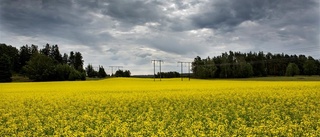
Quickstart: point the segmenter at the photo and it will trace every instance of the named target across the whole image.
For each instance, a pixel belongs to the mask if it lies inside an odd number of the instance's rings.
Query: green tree
[[[235,53],[235,60],[233,64],[232,72],[232,77],[239,78],[245,78],[250,77],[254,75],[254,71],[252,66],[251,64],[246,62],[245,57],[246,56],[240,53]],[[258,68],[256,72],[259,72],[260,74],[260,69],[259,71]],[[258,64],[257,66],[259,66]]]
[[[298,65],[294,63],[289,63],[286,69],[286,76],[292,76],[299,75],[300,71]]]
[[[179,73],[174,71],[169,71],[171,72],[161,72],[161,77],[164,78],[171,78],[180,77],[180,74]],[[160,76],[160,72],[158,72],[156,76],[156,78],[159,78]]]
[[[252,77],[254,73],[252,65],[249,63],[245,63],[243,66],[242,72],[243,74],[243,78],[245,78]]]
[[[44,47],[44,48],[40,50],[40,53],[46,56],[50,56],[50,53],[51,49],[49,44],[47,43]]]
[[[11,64],[9,56],[8,56],[5,54],[0,54],[0,82],[10,82],[12,81],[11,76],[12,76],[11,71]]]
[[[91,64],[88,64],[87,68],[86,66],[86,72],[88,77],[97,77],[98,76],[98,72],[94,70],[92,65]]]
[[[55,60],[59,63],[62,64],[63,63],[63,59],[61,54],[60,53],[58,45],[52,45],[50,52],[50,57]]]
[[[69,78],[69,74],[70,76],[71,71],[73,71],[73,68],[66,64],[59,64],[55,66],[55,73],[54,71],[55,75],[55,80],[62,80],[62,81],[70,79]]]
[[[19,60],[20,64],[19,69],[20,71],[24,65],[25,66],[30,59],[32,55],[31,48],[27,45],[20,47],[19,56]]]
[[[215,75],[215,71],[216,73],[217,68],[215,64],[214,60],[209,57],[205,58],[207,59],[202,59],[198,56],[199,57],[196,57],[192,63],[192,69],[194,77],[199,78],[213,78]]]
[[[73,68],[70,73],[68,79],[68,80],[73,81],[79,79],[80,79],[81,75],[81,73]]]
[[[317,75],[320,75],[320,60],[316,60],[317,71]]]
[[[129,70],[125,70],[123,74],[123,77],[130,77],[131,76],[131,72]]]
[[[100,78],[105,78],[107,75],[103,67],[104,66],[99,66],[99,72],[98,73]]]
[[[29,78],[29,79],[37,81],[47,81],[55,79],[53,77],[54,71],[53,71],[55,67],[54,64],[54,60],[49,57],[45,55],[40,54],[36,54],[32,56],[32,58],[27,63],[27,65],[23,67],[24,70]]]
[[[299,55],[298,58],[298,64],[297,64],[299,68],[300,72],[299,74],[304,75],[304,71],[305,73],[304,69],[304,65],[308,58],[304,55]]]
[[[62,62],[63,64],[67,64],[68,62],[68,56],[65,52],[62,58]]]
[[[10,63],[10,70],[12,70],[16,72],[19,72],[21,68],[20,69],[19,56],[19,52],[17,48],[10,46],[12,45],[0,44],[0,55],[7,55],[8,59],[9,57]]]
[[[204,72],[207,78],[213,78],[215,75],[215,71],[216,73],[217,68],[214,62],[215,61],[210,58],[211,57],[206,57],[208,58],[204,60],[205,64],[204,68]]]
[[[204,65],[204,63],[202,61],[201,57],[197,56],[192,63],[192,70],[193,74],[195,77],[199,77],[199,75],[200,75],[202,70],[201,69],[200,67]]]
[[[75,56],[73,51],[71,51],[69,56],[68,63],[70,66],[74,67],[75,60]]]
[[[30,48],[31,54],[31,55],[39,53],[38,48],[38,46],[32,44]]]
[[[223,53],[221,57],[220,72],[219,78],[220,77],[221,78],[227,78],[232,77],[231,71],[232,71],[231,67],[231,63],[228,62],[227,57],[228,59],[228,55],[227,53]]]
[[[221,54],[223,55],[217,56],[212,58],[213,61],[217,67],[213,77],[228,78],[244,77],[257,76],[257,77],[270,75],[281,76],[286,75],[286,69],[289,63],[295,63],[298,67],[300,71],[299,74],[302,75],[306,74],[307,75],[311,75],[320,74],[320,61],[312,58],[311,56],[307,57],[304,55],[290,55],[282,53],[280,54],[273,54],[269,53],[265,54],[262,52],[255,53],[255,52],[244,53],[236,52],[229,51]],[[203,59],[202,59],[198,55],[194,60],[192,64],[193,76],[200,78],[211,77],[207,70],[206,66],[211,66],[207,64],[211,58]],[[251,67],[254,73],[251,76]],[[246,64],[250,62],[250,65]]]
[[[315,60],[311,57],[309,57],[308,60],[305,61],[303,65],[304,70],[304,74],[307,75],[315,75],[317,72],[317,68]]]
[[[75,52],[74,61],[74,68],[79,71],[81,72],[84,71],[83,68],[83,61],[84,63],[83,58],[80,52]]]
[[[124,71],[122,70],[117,70],[114,75],[116,77],[123,77],[124,75]]]
[[[124,70],[118,70],[116,71],[114,76],[117,77],[130,77],[131,76],[131,72],[128,70],[122,71]]]

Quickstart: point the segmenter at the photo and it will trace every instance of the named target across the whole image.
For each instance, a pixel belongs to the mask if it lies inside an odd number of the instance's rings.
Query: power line
[[[189,82],[190,80],[190,66],[192,62],[181,62],[179,61],[177,62],[181,64],[181,71],[180,78],[181,76],[181,81],[183,81],[183,75],[182,77],[183,73],[183,64],[188,64],[188,72]]]
[[[154,82],[155,80],[155,75],[156,77],[155,70],[155,66],[156,60],[152,60],[151,62],[153,62],[154,72]]]
[[[158,63],[159,61],[160,71],[159,76],[160,78],[160,82],[161,80],[161,63],[163,63],[163,60],[159,60]]]
[[[113,68],[117,68],[117,70],[121,70],[119,69],[124,67],[122,66],[109,66],[111,69],[111,76],[113,76]]]
[[[153,62],[154,70],[154,82],[156,77],[155,70],[155,65],[157,61],[159,63],[160,71],[159,75],[160,79],[161,82],[161,63],[165,62],[162,60],[151,60],[152,64]]]

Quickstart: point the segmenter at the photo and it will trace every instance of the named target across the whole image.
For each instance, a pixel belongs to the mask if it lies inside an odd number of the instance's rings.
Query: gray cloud
[[[86,21],[80,18],[77,14],[66,11],[72,9],[72,7],[70,3],[63,1],[57,1],[52,4],[48,3],[48,1],[33,0],[19,1],[3,1],[1,5],[1,15],[2,25],[17,32],[23,32],[23,30],[27,30],[31,32],[28,33],[32,33],[32,30],[38,31],[47,30],[53,30],[60,27],[66,28],[69,27],[80,26],[82,23],[76,23],[76,21],[81,20],[81,22]]]
[[[37,37],[50,37],[61,38],[66,40],[71,41],[76,44],[81,44],[90,46],[94,46],[100,42],[98,41],[112,39],[112,38],[107,32],[103,33],[95,34],[89,31],[99,28],[88,27],[93,20],[92,18],[88,17],[88,13],[86,11],[82,11],[77,7],[71,1],[67,0],[54,0],[50,1],[44,0],[35,0],[17,1],[13,1],[3,1],[1,5],[1,12],[0,17],[1,21],[1,25],[5,31],[9,31],[17,34],[18,35]],[[80,16],[85,15],[87,16]]]
[[[307,54],[319,59],[320,46],[319,42],[320,32],[319,0],[225,0],[221,1],[215,0],[169,0],[165,1],[151,0],[127,0],[123,1],[115,0],[0,0],[0,42],[19,47],[25,44],[43,45],[47,43],[58,44],[63,52],[76,51],[83,53],[85,61],[94,65],[102,65],[106,66],[113,65],[125,65],[134,69],[133,74],[152,72],[152,64],[150,67],[150,59],[165,59],[165,70],[176,70],[176,60],[191,61],[197,55],[204,57],[218,55],[222,52],[232,50],[244,52],[253,51],[259,51],[295,54]]]
[[[135,55],[141,58],[145,58],[149,56],[153,56],[152,55],[151,53],[139,53]]]
[[[161,17],[161,14],[158,14],[161,12],[156,2],[136,1],[132,0],[128,1],[110,0],[106,3],[108,4],[103,10],[102,8],[102,13],[117,19],[124,21],[125,22],[142,24],[141,23],[156,21]]]
[[[147,44],[156,49],[170,53],[182,55],[195,54],[200,54],[207,49],[205,48],[207,47],[203,47],[200,45],[196,45],[200,43],[193,43],[196,42],[191,40],[185,39],[189,36],[184,36],[184,38],[182,38],[174,36],[172,34],[170,35],[160,35],[155,37],[155,38],[146,39],[140,40],[145,44]],[[179,33],[176,33],[176,35],[179,35]]]
[[[201,28],[205,28],[224,29],[228,30],[246,21],[255,21],[264,22],[276,20],[285,20],[285,24],[291,21],[295,21],[293,23],[297,22],[301,22],[299,18],[303,18],[304,17],[294,16],[297,19],[290,18],[290,14],[294,13],[295,15],[299,15],[299,13],[307,11],[311,8],[315,8],[319,11],[319,7],[314,6],[319,4],[313,0],[307,0],[303,1],[299,0],[288,0],[290,1],[274,0],[261,1],[251,0],[225,0],[223,1],[214,1],[209,4],[209,6],[202,11],[192,17],[193,23],[197,26]],[[306,20],[312,20],[311,23],[315,23],[311,17]],[[310,14],[318,14],[314,11]]]

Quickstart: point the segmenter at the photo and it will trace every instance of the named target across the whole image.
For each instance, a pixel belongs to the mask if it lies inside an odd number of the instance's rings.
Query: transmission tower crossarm
[[[155,72],[155,66],[156,62],[159,63],[160,70],[159,74],[160,82],[161,80],[161,63],[165,62],[162,60],[151,60],[152,64],[153,62],[154,72],[154,82],[155,80],[156,75]]]

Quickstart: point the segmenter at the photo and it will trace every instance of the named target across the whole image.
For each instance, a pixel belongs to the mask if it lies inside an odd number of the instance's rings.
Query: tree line
[[[7,82],[11,81],[12,73],[15,73],[26,76],[30,79],[36,81],[47,81],[70,80],[86,80],[86,75],[83,69],[83,58],[80,52],[71,51],[69,55],[65,53],[63,55],[60,53],[58,45],[51,45],[47,44],[41,49],[38,48],[38,46],[32,44],[31,46],[25,45],[18,49],[9,45],[4,44],[0,44],[0,65],[2,66],[0,69],[0,80],[3,82]]]
[[[93,66],[91,64],[87,64],[89,65],[86,67],[87,76],[93,78],[97,78],[95,77],[102,78],[103,78],[107,76],[110,76],[110,75],[107,75],[103,67],[104,66],[99,66],[99,67],[98,71],[94,70]],[[124,70],[124,71],[119,69],[119,70],[116,71],[115,74],[110,74],[112,75],[111,76],[118,77],[129,77],[131,76],[131,72],[128,70]]]
[[[299,55],[277,54],[273,54],[269,53],[265,54],[262,52],[253,52],[245,53],[229,51],[229,53],[226,52],[219,56],[216,56],[212,58],[209,57],[202,59],[198,56],[193,60],[192,65],[193,77],[198,78],[242,78],[253,77],[276,76],[283,76],[306,75],[320,75],[320,60],[315,59],[311,56]]]
[[[84,61],[81,53],[72,51],[68,54],[64,53],[63,55],[60,53],[58,45],[51,45],[47,44],[41,49],[38,48],[38,46],[32,44],[31,46],[25,45],[21,46],[19,50],[17,48],[10,45],[0,44],[0,82],[9,82],[13,80],[11,78],[13,73],[25,76],[34,81],[52,81],[75,80],[85,80],[86,76],[93,77],[97,76],[102,78],[107,76],[104,70],[103,66],[99,66],[99,72],[95,73],[96,71],[92,69],[94,74],[92,75],[90,68],[91,65],[89,64],[85,71],[83,68],[83,63]]]
[[[38,49],[38,46],[32,44],[31,46],[25,45],[18,49],[10,45],[0,44],[0,82],[11,82],[12,73],[15,73],[26,76],[30,79],[36,81],[50,81],[73,80],[84,80],[88,77],[96,77],[103,78],[108,76],[102,65],[98,67],[98,71],[94,70],[94,68],[90,63],[84,70],[83,65],[84,60],[81,53],[72,51],[68,54],[64,53],[63,55],[60,53],[58,45],[52,45],[46,44],[42,49]],[[310,56],[301,55],[275,54],[259,52],[258,53],[254,52],[245,53],[229,51],[212,58],[208,57],[203,59],[197,56],[192,63],[192,67],[193,77],[198,78],[242,78],[253,77],[276,76],[313,75],[320,75],[320,61]],[[182,76],[177,72],[162,72],[160,75],[159,71],[154,77],[172,78]],[[130,77],[132,73],[128,70],[117,70],[113,76],[120,77]]]
[[[161,78],[159,77],[164,78],[173,78],[180,77],[180,73],[179,73],[175,71],[172,71],[168,72],[160,72],[162,73],[158,72],[157,73],[155,76],[155,78]]]

